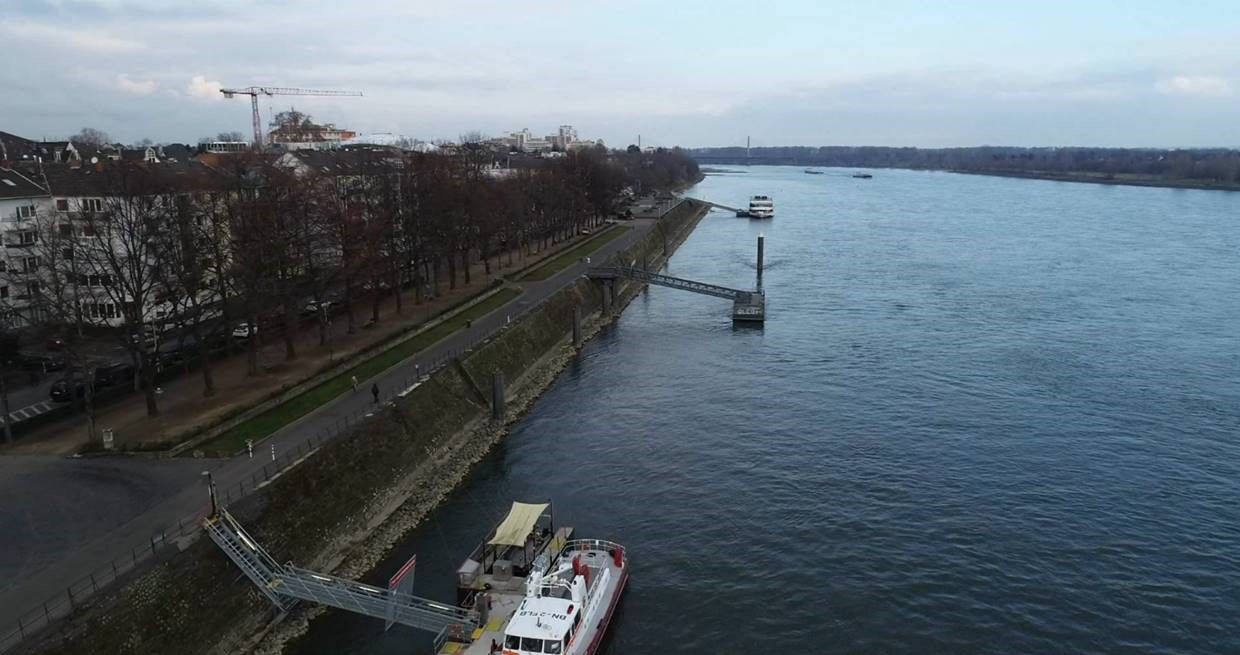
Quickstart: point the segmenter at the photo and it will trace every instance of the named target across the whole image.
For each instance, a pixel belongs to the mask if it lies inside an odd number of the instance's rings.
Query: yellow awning
[[[527,538],[532,531],[539,518],[549,505],[545,504],[530,504],[518,502],[513,502],[510,511],[507,516],[497,529],[494,537],[487,544],[494,545],[524,546]]]

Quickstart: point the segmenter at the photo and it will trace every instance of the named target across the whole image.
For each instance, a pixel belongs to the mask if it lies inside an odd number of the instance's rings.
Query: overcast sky
[[[658,145],[753,145],[967,145],[1240,146],[1240,1],[964,1],[602,0],[393,0],[336,2],[297,0],[0,0],[0,41],[7,47],[0,73],[0,129],[34,138],[61,138],[87,125],[104,130],[118,140],[195,141],[201,136],[235,130],[250,134],[249,98],[223,99],[219,87],[261,85],[363,91],[364,98],[277,97],[263,101],[264,118],[291,105],[325,122],[364,132],[393,132],[424,139],[451,138],[475,129],[493,137],[525,126],[545,135],[562,123],[574,124],[583,138],[602,138],[613,147],[637,140]]]

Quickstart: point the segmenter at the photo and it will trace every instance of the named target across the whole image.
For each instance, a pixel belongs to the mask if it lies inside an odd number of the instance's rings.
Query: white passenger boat
[[[514,503],[507,517],[458,569],[458,591],[462,604],[476,608],[483,620],[467,639],[441,634],[435,646],[439,655],[592,655],[598,651],[610,621],[628,581],[629,565],[623,546],[603,540],[572,540],[572,528],[554,528],[549,504]]]
[[[760,219],[770,218],[773,217],[774,212],[772,199],[768,196],[764,195],[756,195],[751,197],[747,210],[737,211],[738,217],[746,217]]]

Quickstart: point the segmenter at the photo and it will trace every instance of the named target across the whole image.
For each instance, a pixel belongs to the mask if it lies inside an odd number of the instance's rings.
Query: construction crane
[[[249,86],[244,88],[220,90],[225,98],[232,98],[237,95],[250,95],[252,103],[252,116],[254,135],[254,147],[259,150],[264,146],[263,133],[258,102],[260,96],[288,95],[293,96],[362,96],[362,92],[322,90],[315,90],[294,88]]]

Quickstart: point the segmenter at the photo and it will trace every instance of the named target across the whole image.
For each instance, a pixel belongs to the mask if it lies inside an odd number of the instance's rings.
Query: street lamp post
[[[212,474],[209,470],[205,470],[200,474],[205,478],[208,489],[211,508],[211,516],[213,517],[218,515],[218,509],[216,489]]]

